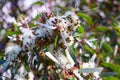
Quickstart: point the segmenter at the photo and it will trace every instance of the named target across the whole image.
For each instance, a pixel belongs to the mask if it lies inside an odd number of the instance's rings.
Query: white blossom
[[[12,3],[11,2],[7,2],[3,7],[2,10],[5,15],[9,15],[10,11],[11,13],[11,9]]]
[[[100,77],[99,75],[103,69],[102,67],[98,67],[97,69],[94,59],[95,61],[96,55],[97,54],[93,55],[91,59],[89,60],[90,61],[82,64],[83,74],[85,76],[89,75],[90,72],[93,73],[95,79],[101,78]],[[82,70],[81,69],[81,71],[82,71]]]
[[[17,35],[13,35],[11,36],[7,36],[10,40],[11,41],[16,41],[17,39]]]
[[[100,74],[99,76],[100,73],[98,72],[94,72],[93,74],[95,78],[96,79],[100,78]]]
[[[106,62],[109,63],[110,61],[110,57],[108,55],[106,58]]]
[[[55,53],[55,56],[60,63],[60,66],[63,68],[65,68],[69,69],[73,67],[73,66],[68,59],[63,53],[61,49],[59,50]]]
[[[118,45],[115,45],[114,52],[114,56],[116,56],[118,51]]]
[[[12,23],[16,24],[17,23],[15,17],[14,17],[7,15],[8,16],[3,16],[4,20],[5,18],[6,23]]]
[[[66,17],[70,19],[68,19],[72,24],[73,30],[75,31],[80,24],[81,23],[78,16],[73,12],[69,11],[68,10],[65,14]]]
[[[38,0],[19,0],[17,4],[22,11],[24,11],[30,8],[33,3],[37,1]],[[26,3],[27,3],[27,4],[26,5]]]
[[[0,31],[0,40],[5,36],[6,30],[4,29]]]
[[[36,37],[35,36],[33,33],[33,30],[32,30],[28,28],[20,28],[21,32],[22,30],[23,35],[21,36],[23,43],[23,45],[24,49],[28,48],[26,49],[32,49],[34,46]]]
[[[33,72],[31,70],[29,73],[28,71],[28,76],[29,76],[28,80],[34,80],[34,76],[35,77]]]
[[[21,80],[26,80],[25,77],[27,74],[27,72],[23,64],[18,70],[16,75],[15,75],[14,79]]]
[[[21,48],[19,45],[13,43],[9,43],[5,50],[5,53],[7,60],[14,60],[18,55],[22,49]]]
[[[75,77],[76,75],[78,79],[79,77],[79,80],[84,80],[83,77],[82,78],[78,70],[79,69],[75,69],[76,70],[73,70],[74,75],[75,73]]]
[[[12,75],[11,73],[11,69],[8,69],[8,70],[4,72],[2,76],[3,76],[2,79],[2,80],[6,80],[7,78],[10,79],[11,79]]]

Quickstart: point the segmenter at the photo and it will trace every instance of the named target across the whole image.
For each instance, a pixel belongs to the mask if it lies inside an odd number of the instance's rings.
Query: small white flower
[[[100,78],[99,74],[101,73],[97,72],[94,72],[93,74],[95,78],[96,79]]]
[[[83,56],[90,57],[90,54],[86,53],[87,54],[83,54],[85,55]]]
[[[66,17],[67,16],[59,16],[57,17],[59,21],[58,21],[57,25],[63,29],[67,29],[68,27],[68,25],[69,27],[71,23],[70,23]]]
[[[73,73],[76,75],[74,76],[78,76],[76,77],[80,79],[78,80],[83,80],[83,77],[81,77],[79,72],[78,69],[74,69],[76,70],[73,70]]]
[[[83,69],[86,68],[95,68],[95,63],[93,62],[94,63],[89,62],[87,63],[83,63],[82,67]],[[89,75],[89,73],[83,73],[84,77],[85,76]]]
[[[73,12],[69,11],[65,13],[65,15],[68,19],[70,22],[71,23],[72,23],[73,30],[75,31],[80,24],[81,23],[78,16]]]
[[[25,77],[27,74],[27,72],[24,66],[22,65],[18,70],[17,74],[15,75],[14,79],[21,80],[26,80]]]
[[[41,27],[42,28],[39,28],[35,31],[36,37],[44,37],[48,35],[52,36],[53,34],[53,30],[51,29],[49,29]]]
[[[96,57],[96,54],[94,54],[90,60],[88,61],[90,62],[83,63],[83,65],[81,66],[83,66],[81,70],[79,71],[83,72],[84,77],[85,76],[89,75],[89,73],[93,73],[95,79],[98,79],[100,76],[99,75],[103,69],[104,68],[100,67],[96,68],[96,65],[94,61]]]
[[[17,75],[13,78],[16,80],[27,80],[24,76],[23,78],[18,75]]]
[[[68,46],[72,46],[74,42],[74,38],[71,33],[68,33],[66,29],[63,33],[62,31],[62,35],[61,33],[62,38],[65,38],[62,40],[66,40],[64,41],[63,41],[67,47]],[[67,43],[65,43],[65,42],[66,42]]]
[[[78,46],[79,44],[77,41],[74,45],[75,50]]]
[[[63,53],[61,49],[59,50],[55,53],[55,56],[60,63],[60,66],[63,68],[71,69],[73,66],[68,59]]]
[[[11,60],[15,59],[22,49],[21,48],[19,45],[13,43],[9,43],[5,50],[5,53],[6,57],[9,57],[6,59]]]
[[[0,31],[0,40],[5,36],[6,30],[4,29]]]
[[[10,40],[11,41],[16,41],[17,39],[17,35],[13,35],[11,36],[7,36]]]
[[[106,58],[106,62],[109,63],[110,61],[110,57],[108,55]]]
[[[34,0],[19,0],[17,4],[19,6],[20,10],[24,11],[30,8],[32,4],[33,2],[34,4]],[[27,3],[27,4],[26,5],[26,3]]]
[[[34,75],[32,71],[31,71],[29,72],[28,73],[29,79],[27,80],[34,80]]]
[[[106,37],[105,41],[106,39],[106,42],[110,42],[110,37]]]
[[[51,18],[46,21],[47,24],[52,26],[56,24],[57,22],[57,17],[49,17]]]
[[[11,79],[12,75],[11,73],[11,69],[9,69],[5,72],[4,72],[2,76],[3,76],[2,79],[2,80],[6,80],[6,78],[7,78]]]
[[[95,67],[95,63],[93,61],[92,63],[90,62],[86,63],[83,63],[82,68],[94,68]]]
[[[114,56],[116,56],[118,51],[118,47],[119,49],[118,45],[115,45],[114,52]]]
[[[34,31],[28,28],[21,28],[21,30],[23,34],[21,37],[23,42],[23,46],[25,50],[28,49],[32,49],[34,46],[35,42],[35,38],[36,38],[34,34],[33,33]]]
[[[12,3],[10,1],[8,2],[3,6],[2,10],[5,15],[10,15],[8,14],[12,11],[11,10]]]
[[[12,23],[16,24],[17,23],[15,18],[10,16],[3,16],[3,17],[7,23]]]

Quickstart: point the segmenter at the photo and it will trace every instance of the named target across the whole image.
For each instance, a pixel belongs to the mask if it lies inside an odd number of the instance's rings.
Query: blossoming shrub
[[[0,66],[1,79],[4,80],[8,79],[23,80],[56,80],[61,79],[66,80],[99,80],[106,79],[104,80],[113,79],[117,80],[117,78],[113,77],[109,77],[111,76],[115,76],[120,77],[120,71],[118,70],[120,66],[112,63],[116,62],[117,63],[118,62],[113,59],[112,59],[114,55],[114,59],[119,51],[119,22],[117,22],[114,18],[112,24],[109,24],[113,27],[106,26],[101,24],[97,25],[97,20],[93,20],[94,16],[89,15],[82,12],[76,9],[79,9],[79,0],[75,0],[75,8],[72,9],[74,10],[69,10],[66,8],[54,4],[52,4],[56,2],[51,2],[51,4],[41,2],[41,1],[36,2],[36,0],[27,4],[26,6],[24,1],[19,0],[13,9],[12,4],[14,3],[9,1],[3,7],[3,18],[0,18],[2,23],[3,27],[0,32],[0,50],[1,54],[0,58],[1,58],[0,62],[1,68]],[[23,14],[24,12],[28,13],[30,12],[29,7],[30,8],[31,5],[32,9],[38,8],[38,12],[36,16],[36,10],[32,10],[32,14],[27,15]],[[118,41],[113,44],[111,42],[115,41],[112,38],[112,33],[117,37]],[[41,6],[39,5],[43,5],[48,11],[44,12],[40,12],[40,8],[42,10]],[[52,5],[55,5],[56,10],[52,11],[51,11],[51,5]],[[21,14],[16,13],[17,11],[14,13],[15,12],[11,11],[15,9]],[[99,16],[105,17],[102,12]],[[23,11],[20,4],[24,5]],[[56,9],[62,9],[64,11],[59,11]],[[11,16],[10,13],[12,14],[16,14],[18,15]],[[8,6],[11,8],[7,9],[7,7]],[[114,70],[111,72],[109,71]],[[65,3],[64,0],[63,3]],[[17,16],[17,18],[14,17]]]

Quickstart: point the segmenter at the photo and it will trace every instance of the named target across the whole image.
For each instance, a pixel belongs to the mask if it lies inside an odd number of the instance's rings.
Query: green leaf
[[[102,63],[102,64],[104,67],[112,69],[115,73],[116,71],[120,77],[120,65],[116,65],[111,63]]]
[[[117,73],[115,72],[108,72],[100,74],[101,77],[108,77],[117,75]]]
[[[14,26],[15,31],[19,31],[19,29],[17,25],[15,23]]]
[[[112,22],[113,27],[115,27],[119,25],[119,22],[117,20],[113,19]]]
[[[54,43],[54,47],[56,47],[57,46],[58,36],[59,35],[56,35]]]
[[[91,77],[87,80],[93,80],[93,78]]]
[[[82,18],[88,23],[91,25],[93,24],[93,22],[91,18],[91,17],[84,13],[78,12],[80,13],[77,13],[78,16]]]
[[[112,53],[113,51],[112,47],[107,43],[105,41],[102,45],[103,49],[107,52]]]
[[[75,77],[73,77],[69,80],[75,80]]]
[[[4,53],[6,52],[3,51],[1,52],[0,53],[0,58],[1,60],[4,56]]]
[[[93,29],[96,31],[100,31],[105,32],[109,30],[109,28],[104,26],[98,26]]]
[[[14,32],[10,31],[7,31],[6,34],[6,36],[9,36],[17,34],[21,34],[21,32],[19,31],[12,31]]]
[[[41,5],[41,7],[44,3],[40,1],[38,1],[32,4],[33,5]]]
[[[83,27],[81,26],[79,26],[78,29],[78,33],[80,34],[84,34],[85,32]]]
[[[92,54],[96,53],[95,52],[94,50],[87,45],[84,45],[83,47],[86,51],[91,53]]]
[[[29,22],[29,27],[34,27],[35,25],[35,24],[31,22],[30,24]]]
[[[112,77],[106,77],[102,79],[104,80],[120,80],[118,78],[114,77],[110,76]]]
[[[25,63],[25,68],[29,73],[30,69],[29,65],[26,65]]]
[[[74,52],[72,48],[70,47],[69,46],[68,50],[70,54],[70,56],[71,56],[75,63],[77,63],[76,57]]]
[[[22,14],[20,14],[20,17],[23,19],[25,19],[25,16]]]
[[[120,32],[120,27],[118,26],[117,26],[113,28],[115,29],[115,30],[119,32]]]

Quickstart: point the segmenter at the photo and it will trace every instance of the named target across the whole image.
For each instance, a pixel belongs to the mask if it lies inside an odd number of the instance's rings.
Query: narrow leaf
[[[82,18],[88,23],[91,25],[93,24],[91,17],[87,15],[84,13],[79,12],[77,15]]]
[[[34,27],[36,25],[33,23],[29,23],[29,27]]]
[[[6,71],[10,63],[10,61],[6,61],[8,62],[4,63],[4,65],[2,69],[2,74]]]
[[[112,53],[113,51],[112,47],[107,43],[105,42],[101,44],[103,45],[102,46],[106,52],[108,52]]]
[[[85,68],[78,70],[82,73],[88,73],[101,72],[103,69],[103,67],[100,67],[96,68]]]
[[[85,32],[83,27],[81,26],[79,26],[78,29],[78,33],[80,34],[84,34]]]
[[[56,47],[58,39],[58,35],[56,35],[54,43],[54,47]]]
[[[0,65],[1,65],[7,60],[0,60]]]
[[[6,36],[9,36],[17,34],[21,34],[21,32],[20,31],[16,31],[12,32],[13,31],[7,31],[6,34]]]
[[[75,65],[75,61],[73,59],[69,50],[68,51],[68,47],[65,51],[66,55],[68,59],[72,65],[73,67]]]
[[[44,3],[40,1],[38,1],[32,4],[33,5],[41,5],[41,7]]]
[[[118,75],[120,75],[120,69],[120,65],[116,65],[111,63],[102,63],[102,65],[106,67],[111,69],[116,72],[119,73]]]
[[[115,72],[108,72],[100,74],[101,77],[108,77],[117,75],[117,73]]]
[[[87,45],[84,45],[83,48],[88,52],[92,54],[96,53],[95,52],[94,50]]]
[[[49,52],[45,52],[46,55],[55,62],[55,63],[60,64],[56,58]]]
[[[110,76],[112,77],[106,77],[102,79],[104,80],[120,80],[118,78],[114,77]]]
[[[72,48],[70,47],[69,46],[68,50],[71,56],[75,63],[77,63],[76,57],[74,52]]]
[[[109,30],[109,28],[105,26],[98,26],[93,29],[96,31],[98,31],[105,32]]]

